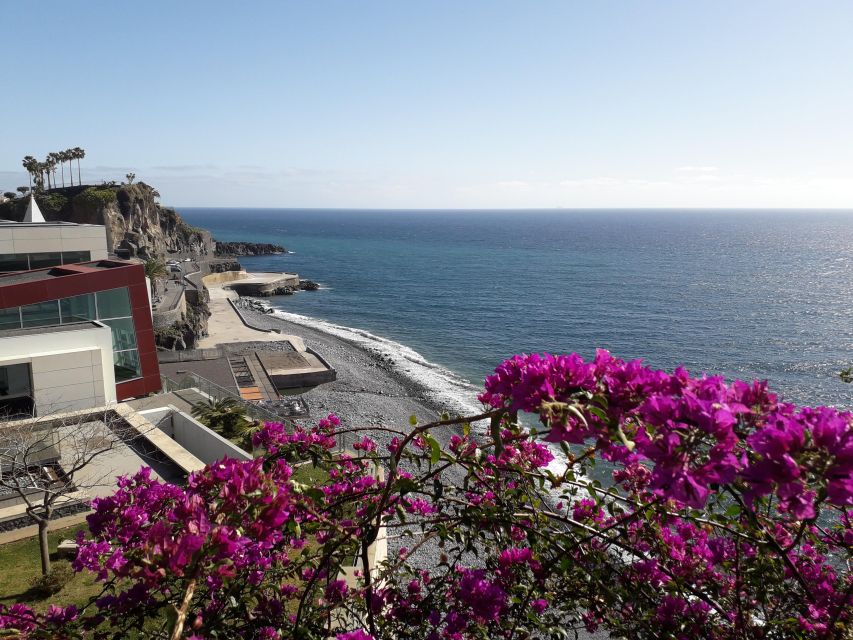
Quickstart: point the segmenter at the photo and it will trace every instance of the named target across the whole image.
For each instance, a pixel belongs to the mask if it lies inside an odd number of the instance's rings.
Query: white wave
[[[482,407],[476,399],[480,389],[464,378],[437,364],[427,360],[419,353],[405,345],[361,329],[342,326],[323,320],[275,309],[274,315],[284,320],[323,332],[350,342],[370,353],[381,357],[392,366],[397,373],[425,388],[424,395],[433,403],[453,414],[472,415],[482,412]]]
[[[425,388],[425,396],[433,403],[452,414],[473,415],[481,413],[483,408],[475,396],[482,390],[466,379],[435,363],[428,361],[419,353],[407,346],[361,329],[338,325],[327,321],[270,307],[273,311],[273,315],[287,321],[332,335],[352,343],[370,353],[383,357],[397,373]],[[547,467],[556,474],[562,473],[567,465],[566,458],[558,446],[549,446],[555,458]],[[480,434],[484,434],[488,427],[484,420],[478,425]]]

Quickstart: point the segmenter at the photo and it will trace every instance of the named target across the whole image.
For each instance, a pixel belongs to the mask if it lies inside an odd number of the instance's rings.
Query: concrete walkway
[[[211,348],[221,344],[260,341],[282,341],[291,340],[296,337],[277,333],[260,331],[247,326],[229,303],[229,298],[235,300],[239,297],[235,292],[224,288],[221,284],[207,285],[210,297],[209,307],[211,315],[208,321],[208,336],[198,342],[198,348]],[[294,348],[299,348],[295,343]]]
[[[38,526],[34,524],[19,528],[12,531],[0,533],[0,545],[36,536],[38,533]],[[93,511],[87,511],[73,515],[51,520],[48,526],[48,531],[53,531],[77,525],[85,522],[87,516]]]

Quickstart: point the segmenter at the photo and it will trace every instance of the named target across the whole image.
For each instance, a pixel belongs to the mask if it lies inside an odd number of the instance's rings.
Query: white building
[[[0,331],[0,409],[7,417],[30,415],[41,416],[116,403],[116,387],[114,371],[113,339],[111,328],[98,321],[88,321],[48,327],[32,327]]]
[[[0,272],[21,271],[104,259],[108,258],[106,231],[104,225],[79,224],[63,222],[46,222],[35,200],[31,195],[25,217],[22,222],[0,221]]]

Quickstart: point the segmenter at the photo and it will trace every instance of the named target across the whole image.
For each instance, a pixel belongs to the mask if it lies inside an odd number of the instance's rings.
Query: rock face
[[[241,264],[236,260],[222,259],[217,259],[209,262],[207,266],[210,273],[220,273],[230,271],[241,271],[243,268]]]
[[[215,256],[247,256],[270,255],[286,253],[286,249],[279,245],[264,243],[236,242],[227,242],[215,241]]]
[[[208,231],[189,226],[175,210],[161,205],[157,201],[159,193],[149,185],[141,182],[130,185],[79,186],[54,189],[36,198],[46,220],[105,225],[108,250],[124,257],[137,257],[145,260],[164,256],[168,253],[179,253],[198,259],[213,257],[215,243]],[[21,221],[26,206],[25,197],[15,201],[0,204],[0,218]]]

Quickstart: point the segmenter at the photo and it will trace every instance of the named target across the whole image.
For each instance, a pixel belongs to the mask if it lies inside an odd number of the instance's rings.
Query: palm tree
[[[74,159],[78,160],[77,161],[78,171],[78,185],[82,184],[80,176],[80,159],[85,158],[85,150],[79,147],[75,147],[72,151],[74,155]]]
[[[194,405],[191,412],[192,416],[197,418],[208,427],[216,431],[220,431],[224,437],[232,437],[246,420],[246,411],[235,398],[224,398],[219,400],[211,399],[206,402],[199,402]]]
[[[66,159],[64,156],[64,152],[60,151],[53,154],[60,166],[61,173],[62,187],[65,188],[64,165]]]
[[[49,153],[45,159],[44,165],[47,178],[48,190],[53,189],[53,182],[51,178],[51,174],[56,171],[55,170],[56,161],[53,153]]]
[[[47,164],[43,162],[38,162],[38,160],[35,164],[36,168],[36,180],[39,190],[44,191],[46,181],[47,169]]]
[[[153,259],[146,261],[144,265],[146,278],[149,278],[152,284],[153,293],[156,295],[158,291],[159,281],[167,279],[169,275],[169,272],[163,260],[161,259]]]
[[[69,163],[69,170],[71,186],[74,186],[73,182],[73,178],[72,161],[74,157],[73,149],[67,149],[62,152],[63,159]]]
[[[28,155],[23,158],[22,163],[23,167],[27,170],[30,183],[30,188],[32,188],[33,180],[35,176],[37,169],[38,164],[35,158]]]

